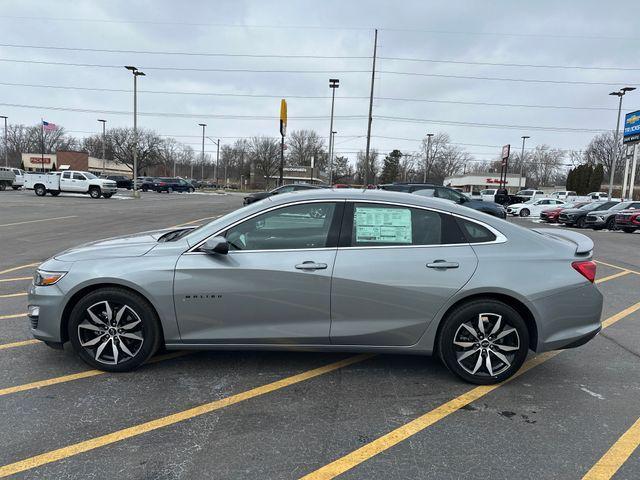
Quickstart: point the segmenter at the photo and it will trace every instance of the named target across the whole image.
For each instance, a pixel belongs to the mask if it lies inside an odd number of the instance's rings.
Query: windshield
[[[94,179],[98,178],[97,176],[92,174],[88,172],[85,172],[84,174],[86,178],[90,179]]]
[[[610,210],[615,211],[617,211],[625,209],[629,207],[632,203],[633,202],[622,202],[610,208]]]
[[[578,209],[588,211],[594,210],[604,204],[599,202],[593,202],[595,203],[591,203],[584,205]]]

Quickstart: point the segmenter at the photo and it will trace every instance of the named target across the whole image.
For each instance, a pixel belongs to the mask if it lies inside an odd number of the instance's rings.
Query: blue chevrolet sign
[[[628,143],[640,141],[640,110],[630,113],[626,114],[625,119],[623,138],[623,143]]]

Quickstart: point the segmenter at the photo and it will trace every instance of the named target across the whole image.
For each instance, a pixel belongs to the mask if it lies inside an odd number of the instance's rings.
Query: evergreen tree
[[[402,154],[399,150],[395,149],[384,158],[383,170],[380,176],[380,183],[391,183],[397,180],[399,176],[400,168],[400,161]]]
[[[600,191],[604,175],[604,169],[602,164],[597,164],[594,169],[590,179],[589,191],[591,192]]]

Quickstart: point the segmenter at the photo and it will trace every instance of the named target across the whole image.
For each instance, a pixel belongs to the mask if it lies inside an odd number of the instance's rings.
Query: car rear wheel
[[[45,196],[47,192],[45,187],[42,185],[37,185],[34,187],[34,191],[37,196]]]
[[[521,217],[526,217],[530,215],[530,211],[528,209],[524,208],[520,210],[519,215]]]
[[[116,288],[101,288],[90,293],[80,300],[73,308],[68,325],[68,334],[73,348],[83,361],[95,368],[107,371],[118,372],[133,370],[150,358],[158,350],[161,340],[159,322],[154,310],[144,298],[127,290]]]
[[[635,228],[625,227],[624,226],[623,231],[626,233],[631,233],[635,232],[636,229]]]
[[[516,373],[525,361],[528,352],[529,334],[525,322],[516,310],[502,302],[488,299],[472,301],[457,308],[445,318],[438,340],[438,353],[449,370],[467,382],[484,385],[502,382]]]
[[[173,188],[172,187],[168,187],[167,189],[167,193],[171,193],[173,192]]]

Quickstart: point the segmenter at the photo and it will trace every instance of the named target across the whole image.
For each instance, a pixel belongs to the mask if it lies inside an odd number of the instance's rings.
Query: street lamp
[[[214,166],[214,176],[216,184],[217,184],[218,167],[219,162],[220,144],[220,138],[216,141],[211,138],[212,137],[207,137],[212,143],[216,144],[217,148],[216,158],[216,162]],[[225,170],[224,174],[225,178],[225,185],[226,187],[227,177],[227,161],[225,161]]]
[[[427,179],[427,172],[429,164],[430,159],[431,145],[431,139],[434,134],[428,132],[427,137],[427,145],[426,160],[424,170],[423,179],[423,183],[426,183]]]
[[[333,131],[332,130],[330,139],[331,141],[330,159],[329,172],[329,185],[333,185],[333,161],[334,155],[335,139],[335,135],[339,132],[335,131]],[[318,179],[319,177],[319,170],[318,172]],[[313,173],[312,171],[312,175],[313,177]]]
[[[106,127],[106,123],[107,121],[103,119],[98,119],[97,121],[102,123],[102,174],[104,177],[105,173],[105,163],[106,165],[105,156],[105,147]]]
[[[7,131],[7,121],[8,117],[6,116],[0,116],[0,118],[4,119],[4,148],[5,166],[8,167],[8,152]]]
[[[628,92],[635,90],[637,88],[628,86],[620,89],[620,90],[612,92],[608,95],[619,97],[619,106],[618,111],[616,128],[614,141],[613,146],[612,158],[610,175],[608,191],[608,200],[611,201],[613,185],[616,163],[617,154],[618,150],[618,141],[622,103],[623,96]]]
[[[521,163],[520,168],[520,172],[518,186],[518,190],[521,190],[522,186],[521,184],[522,180],[523,172],[524,161],[525,147],[525,141],[531,137],[525,135],[521,137],[522,139],[522,146],[520,162]]]
[[[202,127],[202,141],[201,162],[201,180],[204,180],[204,160],[205,152],[204,148],[205,138],[205,130],[207,125],[203,123],[199,123],[198,125]]]
[[[329,149],[329,172],[330,170],[329,180],[330,186],[332,183],[333,151],[333,127],[334,109],[335,91],[339,86],[339,79],[329,79],[329,87],[332,92],[331,113],[330,126]]]
[[[134,81],[134,113],[133,117],[134,123],[134,135],[133,158],[133,194],[134,198],[139,198],[139,195],[137,183],[137,151],[138,145],[137,122],[137,76],[145,76],[145,73],[139,70],[134,66],[125,66],[126,69],[132,72]]]

